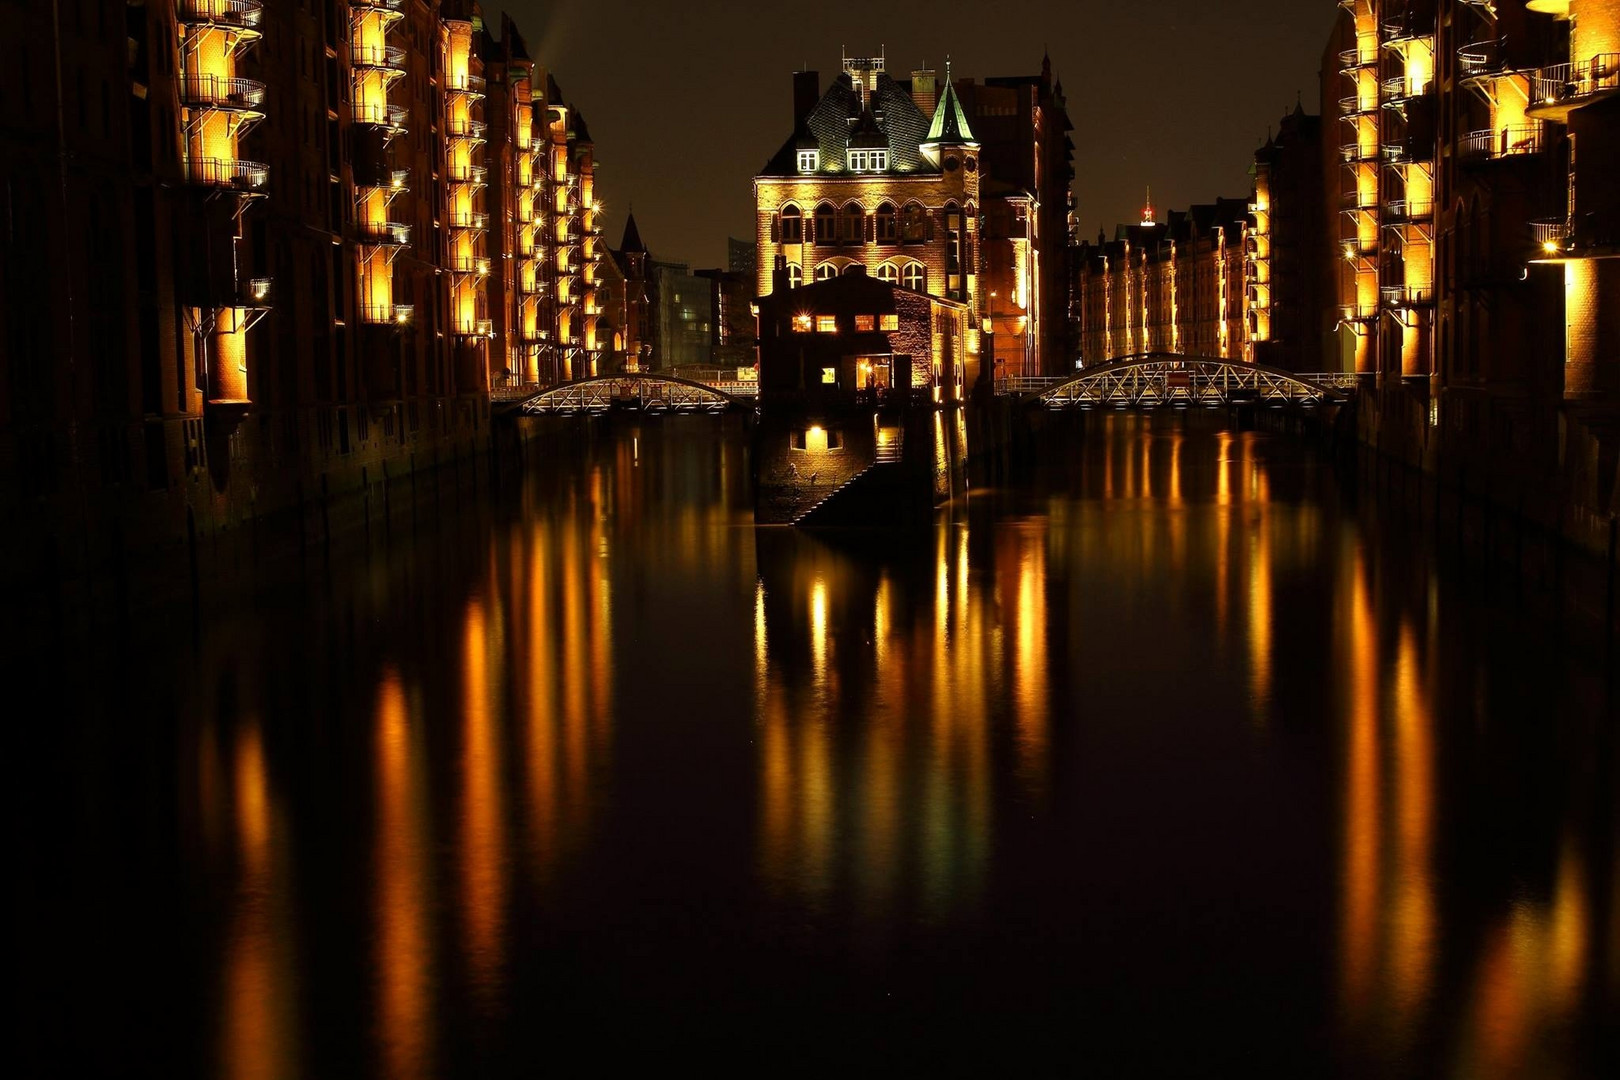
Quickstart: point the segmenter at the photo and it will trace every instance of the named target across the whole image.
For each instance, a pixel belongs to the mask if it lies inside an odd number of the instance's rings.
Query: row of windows
[[[851,202],[840,209],[827,202],[816,206],[812,220],[814,240],[818,244],[875,242],[879,244],[922,243],[930,239],[931,225],[928,212],[922,204],[913,201],[900,210],[886,201],[871,215],[872,229],[868,238],[866,210],[858,203]],[[778,242],[785,244],[805,243],[805,214],[797,205],[788,204],[781,211],[778,229]],[[963,215],[953,203],[944,209],[948,221],[959,222]],[[972,217],[971,206],[967,216]]]
[[[920,292],[927,292],[927,269],[922,263],[913,261],[902,266],[886,263],[879,266],[877,272],[878,279],[891,284],[900,284],[909,289]],[[823,263],[816,268],[815,277],[816,282],[828,281],[838,276],[863,275],[868,269],[861,263],[849,263],[841,268],[832,263]],[[800,288],[803,283],[803,268],[796,264],[790,264],[787,268],[789,288]]]
[[[847,152],[846,161],[849,171],[857,173],[876,172],[883,172],[888,169],[890,156],[888,149],[852,149]],[[820,152],[816,149],[804,149],[797,152],[798,171],[802,173],[814,173],[820,170]]]
[[[838,333],[838,316],[829,314],[823,314],[814,316],[802,315],[793,320],[794,332],[801,333],[817,332],[816,333]],[[853,322],[854,332],[872,332],[877,331],[888,332],[899,331],[898,314],[868,315],[854,315]]]

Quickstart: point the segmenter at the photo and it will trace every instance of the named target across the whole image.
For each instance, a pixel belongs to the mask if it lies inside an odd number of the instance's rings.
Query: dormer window
[[[797,155],[799,172],[807,174],[817,172],[820,166],[819,159],[819,151],[815,149],[799,150]]]
[[[850,171],[855,173],[876,172],[885,172],[888,167],[888,151],[881,149],[870,150],[866,149],[853,149],[848,152],[848,163]]]

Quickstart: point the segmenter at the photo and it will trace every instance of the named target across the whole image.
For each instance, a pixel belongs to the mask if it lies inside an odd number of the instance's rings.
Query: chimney
[[[924,116],[932,118],[937,106],[938,94],[937,71],[930,69],[913,71],[911,84],[913,100]]]
[[[821,96],[818,71],[796,71],[794,75],[794,122],[796,127],[810,116],[819,102]]]

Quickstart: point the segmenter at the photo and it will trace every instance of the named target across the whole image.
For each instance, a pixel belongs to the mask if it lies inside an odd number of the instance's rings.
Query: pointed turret
[[[628,217],[622,241],[619,249],[621,253],[630,254],[646,254],[647,250],[641,238],[634,214],[632,209]]]
[[[947,60],[945,81],[928,134],[919,147],[924,154],[934,161],[938,160],[940,148],[946,146],[979,147],[955,89],[951,74],[951,64]]]

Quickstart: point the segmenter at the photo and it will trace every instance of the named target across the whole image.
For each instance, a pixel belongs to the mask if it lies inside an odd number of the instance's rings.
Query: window
[[[899,270],[893,263],[884,263],[878,269],[878,277],[881,281],[892,284],[898,284],[900,276]]]
[[[807,314],[798,314],[793,320],[793,329],[795,333],[807,333],[811,331],[813,325],[811,316]]]
[[[857,315],[855,318],[855,330],[858,332],[873,332],[876,328],[876,317],[872,315]]]
[[[797,244],[803,242],[803,217],[802,212],[797,206],[789,205],[782,210],[781,217],[780,242],[784,244]]]
[[[898,314],[882,314],[879,320],[879,329],[886,332],[899,330]]]
[[[832,205],[824,203],[816,208],[814,216],[815,240],[816,244],[831,244],[835,242],[836,232],[837,213]]]
[[[920,292],[926,291],[927,276],[925,267],[920,262],[911,262],[905,267],[902,276],[904,287]]]
[[[898,221],[895,207],[889,203],[884,203],[878,209],[875,216],[876,226],[876,242],[880,244],[895,244],[898,234]]]
[[[799,150],[797,156],[799,173],[813,173],[819,170],[819,151],[814,149]]]
[[[901,220],[901,238],[903,243],[919,243],[927,240],[927,213],[920,203],[911,203],[905,207]]]
[[[787,271],[788,287],[791,289],[797,289],[803,286],[803,272],[802,267],[797,264],[788,264]]]
[[[832,280],[837,274],[837,268],[831,264],[825,263],[817,267],[815,274],[815,281],[822,282]]]
[[[864,276],[866,273],[866,267],[862,264],[857,262],[846,265],[841,272],[841,276]]]
[[[816,315],[816,331],[819,333],[837,333],[836,315]]]
[[[845,207],[840,218],[840,242],[847,244],[859,244],[864,242],[865,224],[864,210],[858,203],[851,203]]]
[[[848,162],[850,171],[859,173],[868,172],[879,172],[886,171],[888,164],[888,153],[887,149],[869,150],[853,150],[848,151]]]
[[[836,368],[828,367],[822,369],[822,383],[825,385],[837,385],[837,377]]]

